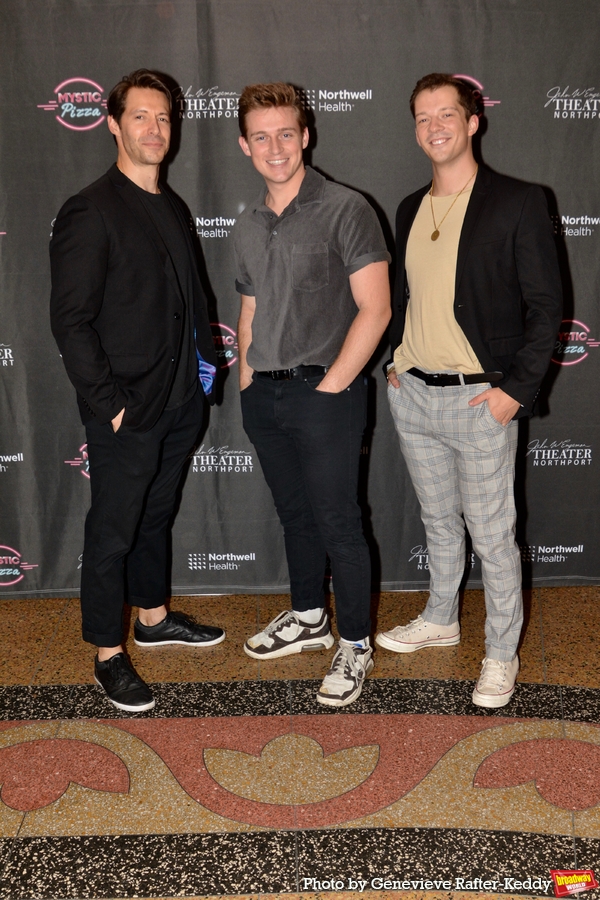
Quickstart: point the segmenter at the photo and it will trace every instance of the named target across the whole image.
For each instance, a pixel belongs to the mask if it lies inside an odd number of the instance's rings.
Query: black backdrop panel
[[[542,397],[541,416],[522,425],[518,463],[519,538],[526,577],[539,585],[600,583],[598,506],[600,481],[594,466],[600,419],[595,394],[600,364],[600,186],[600,96],[595,0],[566,4],[560,0],[308,0],[92,0],[55,0],[49,3],[3,0],[0,15],[3,37],[0,78],[3,124],[0,140],[0,304],[0,596],[74,594],[78,588],[83,522],[89,499],[84,430],[48,324],[49,269],[47,247],[55,215],[66,198],[101,175],[116,157],[105,119],[107,90],[125,73],[143,65],[167,73],[179,88],[174,146],[167,179],[187,203],[196,223],[212,293],[215,342],[226,374],[222,403],[214,409],[191,464],[173,534],[173,587],[176,592],[280,591],[288,586],[281,531],[254,452],[241,427],[237,386],[236,297],[230,229],[262,183],[238,147],[237,99],[245,83],[284,79],[304,88],[316,122],[309,160],[325,174],[365,193],[378,211],[391,245],[394,211],[400,199],[429,179],[428,163],[416,145],[407,101],[416,79],[430,71],[448,71],[471,78],[486,99],[481,144],[482,158],[496,170],[542,184],[546,187],[560,251],[567,299],[565,317]],[[380,364],[386,351],[383,345],[372,366],[370,423],[363,447],[361,493],[377,582],[387,589],[417,589],[428,584],[427,550],[415,496],[402,463],[387,406]],[[480,584],[480,568],[473,558],[469,584]]]

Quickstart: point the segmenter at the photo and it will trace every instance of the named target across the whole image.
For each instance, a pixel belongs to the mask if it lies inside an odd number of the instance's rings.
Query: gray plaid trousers
[[[458,621],[458,589],[465,570],[465,521],[475,550],[481,561],[486,607],[486,656],[507,662],[515,655],[523,621],[520,554],[515,538],[514,475],[518,425],[513,421],[505,428],[493,418],[486,402],[470,408],[467,402],[488,388],[489,383],[451,387],[430,387],[416,377],[402,373],[400,390],[388,385],[388,399],[401,447],[420,505],[427,538],[430,576],[430,595],[422,617],[427,621],[446,625]]]

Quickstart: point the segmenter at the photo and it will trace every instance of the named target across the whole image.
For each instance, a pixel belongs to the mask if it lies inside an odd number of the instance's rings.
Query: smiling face
[[[415,122],[417,143],[431,160],[435,167],[472,159],[471,141],[480,124],[476,114],[468,118],[458,99],[458,94],[454,87],[447,85],[434,90],[424,90],[415,97]]]
[[[308,144],[309,136],[308,129],[301,129],[294,108],[285,106],[251,110],[246,116],[246,137],[239,137],[239,143],[244,153],[251,158],[253,165],[264,178],[269,191],[285,188],[297,191],[304,176],[303,151]]]
[[[109,115],[108,122],[109,129],[116,139],[118,145],[120,166],[125,171],[131,166],[136,168],[159,165],[163,160],[169,148],[171,131],[169,106],[166,96],[160,91],[150,88],[129,88],[125,108],[119,123]]]

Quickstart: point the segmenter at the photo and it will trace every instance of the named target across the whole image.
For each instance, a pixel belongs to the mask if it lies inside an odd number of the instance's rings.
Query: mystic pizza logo
[[[494,107],[502,102],[499,100],[493,100],[488,96],[484,94],[484,85],[472,76],[464,74],[455,74],[454,77],[473,86],[475,95],[476,95],[485,108]]]
[[[55,113],[56,120],[66,128],[77,131],[88,131],[98,126],[105,120],[106,101],[103,95],[103,88],[95,82],[86,78],[72,78],[62,82],[54,89],[55,99],[42,104],[38,104],[38,108]]]
[[[77,456],[71,460],[65,460],[64,463],[73,467],[78,468],[82,475],[88,479],[90,478],[89,471],[89,460],[87,450],[87,443],[84,443],[79,449],[79,456]]]
[[[552,358],[552,362],[558,365],[569,366],[580,363],[588,357],[590,349],[595,349],[600,345],[600,341],[593,338],[590,333],[590,328],[584,323],[578,320],[567,319],[562,321],[560,330],[556,340]]]
[[[25,577],[25,573],[34,568],[37,568],[37,564],[31,564],[23,561],[20,552],[6,545],[0,545],[0,587],[13,585],[19,582]]]
[[[237,333],[230,327],[222,323],[211,323],[211,327],[214,345],[220,368],[226,368],[230,367],[236,363],[238,358],[238,348]]]

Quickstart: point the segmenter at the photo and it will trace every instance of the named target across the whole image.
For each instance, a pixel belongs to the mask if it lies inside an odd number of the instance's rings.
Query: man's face
[[[415,122],[417,143],[434,164],[442,165],[456,160],[470,151],[471,137],[477,130],[479,123],[478,117],[474,115],[468,118],[464,109],[459,102],[457,90],[452,86],[448,85],[432,90],[424,90],[415,97]]]
[[[113,117],[108,116],[108,127],[116,139],[120,154],[125,155],[134,166],[155,166],[161,163],[169,149],[171,128],[170,121],[170,113],[167,98],[162,92],[151,88],[130,88],[127,94],[125,108],[119,124]]]
[[[295,110],[290,107],[270,107],[265,109],[253,110],[246,115],[246,126],[247,138],[240,137],[239,142],[244,153],[251,158],[254,166],[264,178],[267,184],[282,185],[292,181],[297,174],[303,172],[303,149],[307,146],[309,138],[308,129],[301,130]]]

